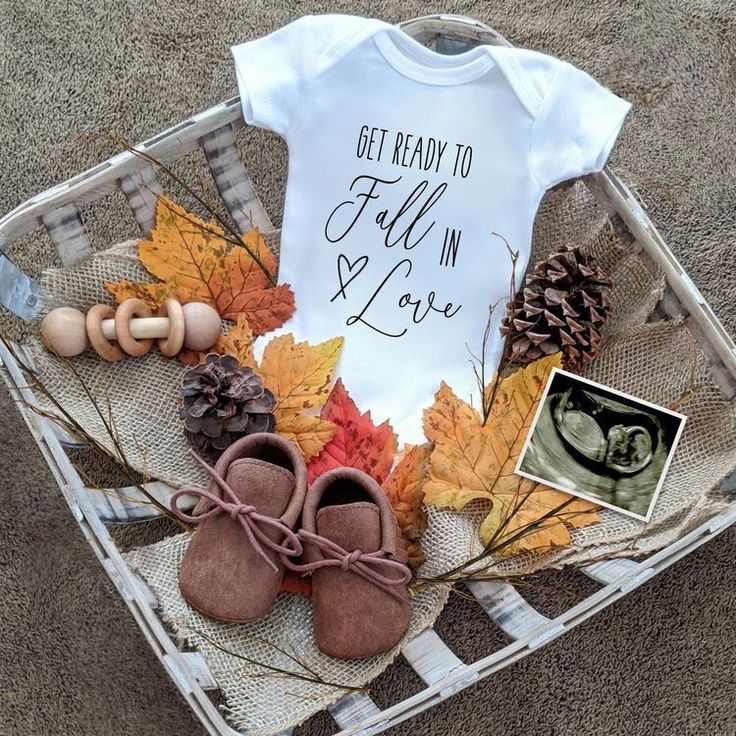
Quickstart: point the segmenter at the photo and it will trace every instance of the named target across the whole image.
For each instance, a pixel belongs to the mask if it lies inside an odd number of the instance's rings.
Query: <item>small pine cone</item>
[[[255,375],[250,367],[241,367],[233,356],[209,353],[203,362],[188,368],[182,376],[182,389],[183,403],[181,410],[185,435],[196,449],[215,459],[238,438],[258,432],[274,432],[275,420],[272,413],[276,403],[273,394],[263,386],[259,377]]]
[[[529,363],[543,356],[562,351],[565,368],[574,370],[595,359],[600,352],[602,341],[601,330],[609,315],[611,281],[581,248],[571,247],[540,262],[526,276],[524,287],[516,296],[513,305],[502,320],[501,333],[508,336],[506,357],[514,362]]]

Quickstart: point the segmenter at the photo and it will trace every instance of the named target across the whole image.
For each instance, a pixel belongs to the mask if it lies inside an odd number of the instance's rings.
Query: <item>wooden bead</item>
[[[159,308],[157,314],[160,317],[168,317],[168,336],[164,339],[158,339],[158,346],[162,354],[168,357],[174,356],[181,351],[185,337],[185,321],[184,312],[181,304],[173,298],[169,298],[164,301]]]
[[[87,336],[85,324],[85,315],[79,310],[69,307],[62,307],[53,310],[46,315],[41,324],[41,335],[48,348],[60,356],[71,357],[81,354],[88,346]]]
[[[103,304],[95,304],[88,312],[86,318],[86,326],[87,334],[90,344],[100,357],[109,362],[116,362],[125,357],[125,353],[116,345],[112,344],[103,334],[102,325],[103,320],[115,317],[115,311],[111,306]]]
[[[100,357],[111,362],[119,361],[126,354],[139,358],[147,353],[156,338],[162,353],[169,357],[176,355],[183,347],[196,351],[208,350],[216,343],[221,334],[221,319],[216,310],[205,303],[192,302],[183,306],[175,299],[166,299],[154,318],[150,308],[140,299],[128,298],[116,310],[107,305],[99,304],[92,307],[86,316],[78,310],[67,307],[55,309],[44,318],[41,325],[41,332],[46,345],[61,356],[70,357],[80,354],[90,343]]]
[[[115,331],[118,344],[129,356],[140,357],[146,354],[152,348],[153,339],[137,340],[132,336],[130,329],[130,322],[133,317],[144,318],[151,317],[152,313],[150,308],[141,300],[136,298],[129,298],[122,302],[115,314]]]
[[[216,310],[207,304],[199,302],[191,302],[182,306],[186,324],[184,345],[188,350],[202,351],[207,350],[215,344],[221,334],[222,325],[220,316]]]

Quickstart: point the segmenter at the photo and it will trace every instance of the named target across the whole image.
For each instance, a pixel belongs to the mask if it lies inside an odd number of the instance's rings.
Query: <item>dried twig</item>
[[[522,506],[536,488],[532,487],[513,508],[480,553],[471,557],[452,568],[436,576],[418,577],[412,586],[414,592],[436,584],[451,584],[468,580],[509,578],[508,572],[495,575],[488,572],[489,567],[497,562],[492,558],[525,537],[534,533],[542,527],[548,528],[556,524],[564,523],[561,512],[576,499],[571,497],[533,521],[520,527],[512,533],[504,536],[503,531],[513,519],[517,518]],[[472,568],[487,560],[491,564],[476,572]]]
[[[71,361],[58,356],[77,382],[98,416],[106,434],[110,439],[114,452],[110,451],[102,442],[88,433],[85,429],[52,393],[33,369],[25,363],[6,336],[0,332],[0,340],[13,357],[29,382],[28,389],[45,399],[53,408],[53,413],[34,403],[21,399],[24,404],[35,413],[56,423],[63,429],[86,443],[92,451],[111,460],[122,473],[129,484],[137,489],[147,500],[139,502],[153,505],[160,513],[174,520],[186,530],[190,530],[189,526],[180,521],[173,512],[152,495],[145,487],[139,476],[127,458],[123,444],[120,440],[112,417],[111,408],[109,419],[105,414],[96,398]]]
[[[471,357],[471,365],[478,385],[481,398],[481,407],[482,423],[484,427],[489,420],[498,389],[502,380],[503,368],[507,367],[502,364],[495,373],[489,390],[486,384],[487,374],[487,348],[491,333],[494,313],[502,299],[488,307],[488,314],[481,345],[481,355],[477,356],[465,345]],[[512,310],[516,295],[516,287],[517,265],[519,257],[519,251],[514,251],[505,237],[493,231],[491,235],[502,240],[511,261],[511,270],[508,301],[508,308]],[[507,353],[510,334],[506,334],[501,354],[503,358]]]
[[[216,649],[251,665],[262,668],[264,672],[252,673],[248,676],[258,677],[291,678],[309,683],[352,692],[368,693],[367,688],[337,683],[326,680],[302,662],[300,657],[290,654],[284,649],[268,641],[259,638],[259,640],[276,650],[303,669],[303,672],[291,670],[265,663],[229,649],[202,631],[184,624],[183,628],[187,629],[204,640]]]
[[[259,255],[250,248],[244,241],[241,235],[228,219],[221,216],[218,210],[207,199],[206,188],[203,188],[201,193],[196,191],[186,180],[181,177],[170,167],[151,155],[131,145],[117,134],[111,132],[107,135],[112,142],[162,171],[171,179],[184,189],[218,224],[221,228],[222,232],[213,229],[186,216],[182,217],[199,229],[222,238],[232,245],[244,248],[266,276],[272,285],[276,285],[276,279],[267,267]],[[165,201],[158,197],[159,202]]]

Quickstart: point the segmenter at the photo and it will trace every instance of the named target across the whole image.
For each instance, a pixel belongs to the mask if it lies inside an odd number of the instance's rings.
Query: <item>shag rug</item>
[[[733,282],[736,257],[736,5],[723,2],[629,2],[569,0],[550,2],[457,2],[453,7],[415,2],[288,2],[139,0],[67,3],[59,0],[0,0],[0,213],[105,158],[114,150],[103,134],[110,129],[131,141],[141,140],[236,92],[227,48],[233,42],[261,35],[306,12],[348,12],[370,14],[392,21],[444,10],[474,16],[491,24],[516,43],[561,56],[585,69],[635,105],[613,157],[614,169],[641,194],[656,225],[730,332],[736,331]],[[736,638],[730,625],[736,611],[733,554],[736,533],[733,529],[580,628],[434,710],[397,728],[395,733],[442,734],[446,732],[545,735],[730,734],[736,731]],[[0,683],[0,734],[203,734],[177,694],[87,546],[9,398],[1,392],[3,420],[0,424]],[[473,661],[501,644],[477,605],[454,596],[435,628],[460,657]],[[267,210],[278,223],[285,177],[286,148],[271,135],[255,130],[246,139],[246,159]],[[594,584],[576,575],[544,581],[525,596],[551,616],[592,593]],[[400,662],[377,680],[371,696],[383,707],[419,688],[414,673]],[[51,263],[49,243],[30,238],[7,252],[31,272]],[[134,223],[121,217],[88,222],[96,241],[113,243],[134,235]],[[298,729],[301,734],[326,734],[335,729],[323,714]],[[144,543],[147,531],[128,531],[130,544]]]

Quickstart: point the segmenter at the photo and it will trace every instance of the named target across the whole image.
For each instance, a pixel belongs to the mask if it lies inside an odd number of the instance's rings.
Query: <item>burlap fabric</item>
[[[612,313],[602,357],[587,369],[587,377],[664,406],[688,396],[678,408],[689,420],[649,524],[604,509],[600,523],[574,532],[572,548],[545,554],[526,554],[499,561],[494,567],[501,572],[529,572],[553,565],[580,564],[606,556],[648,552],[668,544],[694,523],[716,512],[721,503],[711,492],[736,465],[735,405],[724,398],[710,375],[707,359],[683,322],[646,322],[663,291],[664,279],[582,182],[548,193],[535,223],[534,259],[570,244],[584,245],[614,280]],[[161,614],[180,638],[203,652],[226,697],[228,715],[233,725],[262,733],[276,732],[300,721],[345,693],[337,688],[293,678],[270,676],[262,664],[304,674],[306,670],[289,657],[290,653],[327,682],[355,686],[369,682],[389,664],[396,652],[359,663],[340,662],[320,655],[311,639],[310,602],[298,596],[281,596],[269,617],[244,627],[219,624],[192,611],[178,594],[177,569],[188,538],[184,534],[127,554],[127,562],[144,576],[158,598]],[[149,476],[175,485],[204,480],[189,459],[178,413],[178,384],[182,367],[153,351],[143,358],[110,365],[87,353],[73,362],[88,388],[106,410],[132,464]],[[104,281],[147,278],[136,259],[134,243],[109,248],[73,268],[46,270],[42,280],[55,305],[71,305],[84,309],[107,298]],[[479,550],[478,528],[488,506],[478,502],[462,513],[432,510],[424,544],[428,559],[423,574],[435,574],[457,564]],[[37,369],[51,391],[89,432],[112,449],[112,442],[97,412],[66,365],[36,344],[33,352]],[[446,591],[434,588],[416,597],[409,637],[432,624],[445,602]],[[222,651],[219,647],[249,659],[251,663]]]

